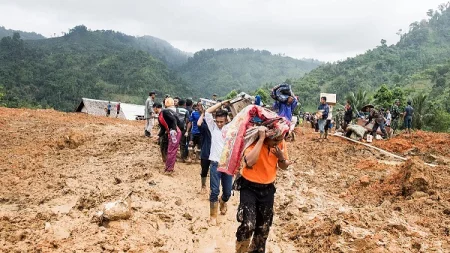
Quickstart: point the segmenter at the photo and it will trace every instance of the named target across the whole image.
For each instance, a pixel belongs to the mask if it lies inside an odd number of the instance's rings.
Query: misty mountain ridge
[[[19,33],[22,39],[25,40],[38,40],[45,39],[47,38],[42,35],[34,32],[28,32],[17,30],[8,29],[3,26],[0,26],[0,39],[4,37],[11,36],[13,36],[14,33]]]

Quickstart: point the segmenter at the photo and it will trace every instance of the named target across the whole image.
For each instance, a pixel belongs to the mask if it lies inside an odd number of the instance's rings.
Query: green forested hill
[[[42,41],[29,41],[29,43],[34,46],[46,48],[54,47],[59,48],[68,47],[75,50],[82,49],[86,47],[109,51],[110,47],[114,49],[133,48],[136,50],[141,50],[149,53],[155,58],[160,60],[171,68],[176,68],[186,63],[190,54],[177,49],[165,40],[150,36],[136,37],[109,30],[103,30],[91,31],[86,27],[82,25],[72,28],[69,33],[61,37],[53,38]]]
[[[270,82],[280,83],[290,77],[299,77],[315,68],[321,63],[313,60],[299,60],[279,55],[273,55],[269,51],[248,49],[223,49],[217,51],[213,49],[207,49],[195,53],[193,57],[188,59],[188,62],[180,68],[180,74],[182,78],[191,84],[191,88],[199,94],[208,96],[215,92],[222,96],[227,94],[230,90],[253,91],[265,83]]]
[[[6,27],[0,26],[0,39],[4,37],[13,36],[14,33],[19,33],[22,39],[25,40],[36,40],[45,39],[45,37],[40,34],[38,34],[34,32],[27,32],[15,30],[8,29],[4,28]]]
[[[450,53],[450,4],[442,4],[437,11],[431,10],[427,11],[428,19],[412,23],[406,33],[399,31],[400,40],[397,44],[388,46],[386,40],[381,40],[381,45],[368,51],[364,54],[336,63],[325,64],[307,74],[303,77],[294,81],[294,88],[298,93],[303,95],[303,101],[309,105],[315,105],[318,101],[318,92],[324,92],[337,93],[341,103],[349,93],[360,90],[374,93],[380,87],[384,84],[390,89],[396,88],[402,90],[406,96],[412,98],[418,94],[429,94],[428,100],[446,104],[441,105],[450,113],[449,99],[450,82],[448,78]]]
[[[191,94],[188,85],[178,78],[165,64],[148,53],[127,45],[129,41],[133,41],[134,37],[108,31],[98,32],[90,32],[83,26],[73,28],[69,33],[62,37],[36,41],[23,41],[18,34],[3,38],[0,43],[0,91],[3,95],[1,103],[11,107],[32,106],[52,107],[56,109],[69,111],[73,110],[81,97],[120,100],[135,103],[142,103],[149,90],[155,90],[160,93],[172,93],[176,91],[185,94]]]
[[[148,36],[138,37],[136,42],[137,48],[150,53],[150,54],[166,63],[169,67],[173,68],[177,68],[186,63],[191,55],[190,53],[184,52],[174,47],[166,41],[152,36]]]
[[[19,34],[3,38],[0,43],[0,98],[0,103],[11,107],[30,106],[52,107],[56,109],[68,111],[72,110],[81,97],[120,100],[133,103],[141,103],[149,90],[155,90],[161,95],[165,93],[183,96],[209,96],[213,93],[224,95],[234,89],[253,91],[263,83],[272,82],[280,82],[291,76],[298,77],[319,65],[318,61],[304,61],[272,54],[267,51],[257,51],[249,49],[202,50],[188,60],[188,54],[176,49],[167,42],[151,36],[135,37],[112,31],[90,31],[83,25],[72,28],[65,36],[40,40],[22,40]]]

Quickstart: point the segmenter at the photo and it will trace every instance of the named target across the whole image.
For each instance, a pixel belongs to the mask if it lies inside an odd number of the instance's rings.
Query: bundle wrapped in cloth
[[[274,139],[280,136],[284,136],[289,132],[290,122],[283,117],[279,117],[276,113],[262,107],[254,105],[249,105],[239,112],[230,123],[223,128],[222,133],[225,138],[225,143],[218,166],[218,171],[233,175],[238,171],[243,153],[245,149],[255,142],[258,138],[258,126],[264,126],[268,128],[266,134],[267,138],[271,138]]]
[[[279,84],[273,88],[271,93],[271,97],[275,100],[282,103],[286,103],[289,97],[294,95],[293,93],[290,85],[286,83],[282,83],[280,84]]]

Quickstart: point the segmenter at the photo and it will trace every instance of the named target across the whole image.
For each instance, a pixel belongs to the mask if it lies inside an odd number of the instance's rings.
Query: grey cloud
[[[266,49],[275,53],[281,53],[298,58],[309,57],[333,61],[360,53],[379,44],[382,38],[387,39],[388,43],[395,43],[398,38],[394,33],[401,28],[406,29],[411,22],[422,19],[429,8],[436,8],[442,0],[413,1],[401,0],[358,0],[322,0],[310,1],[266,0],[262,1],[250,0],[216,1],[204,0],[192,1],[174,0],[158,1],[54,0],[20,0],[10,1],[0,0],[0,9],[9,9],[13,11],[0,16],[0,25],[9,24],[9,28],[36,31],[48,35],[65,31],[78,24],[84,24],[93,29],[111,29],[134,35],[152,35],[167,40],[185,51],[195,51],[203,48],[248,47],[260,49]],[[15,11],[27,16],[28,20],[24,20]]]

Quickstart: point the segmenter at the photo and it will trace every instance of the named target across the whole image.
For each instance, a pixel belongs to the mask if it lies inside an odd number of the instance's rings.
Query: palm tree
[[[425,113],[425,110],[427,106],[427,95],[423,94],[419,94],[413,98],[412,105],[414,108],[413,122],[413,126],[418,129],[422,129],[425,116],[429,116]]]
[[[350,92],[346,99],[350,101],[354,110],[357,112],[364,106],[371,103],[372,101],[370,97],[368,95],[367,91],[364,91],[360,90],[355,94],[354,92]]]

